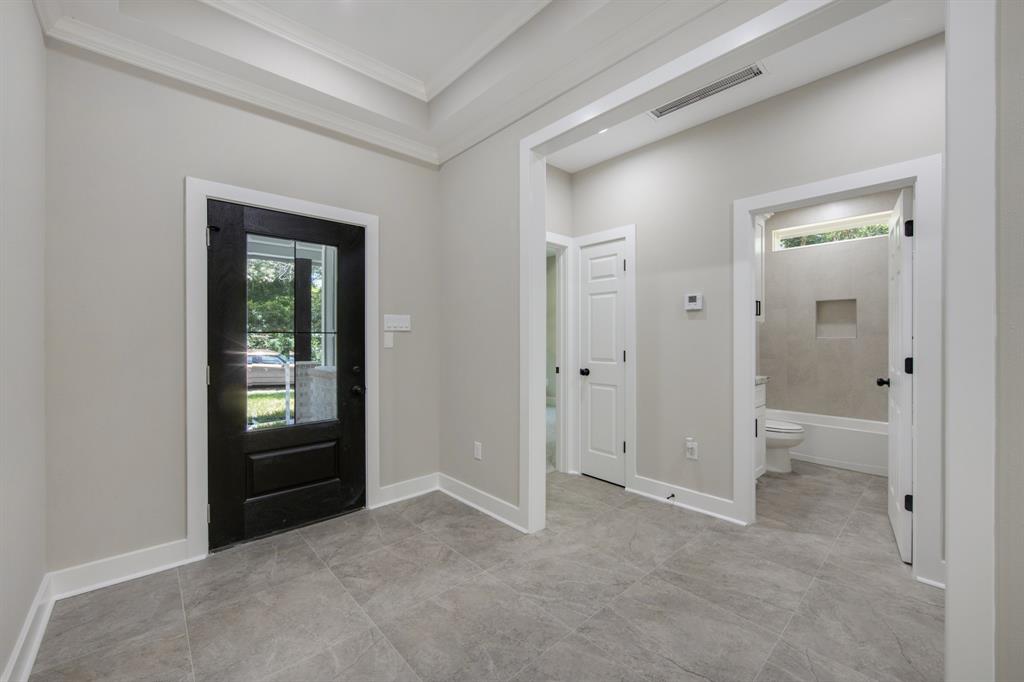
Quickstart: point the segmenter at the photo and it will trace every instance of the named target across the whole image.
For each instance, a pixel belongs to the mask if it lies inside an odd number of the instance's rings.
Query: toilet
[[[765,424],[766,428],[766,468],[768,472],[788,473],[792,470],[790,449],[802,443],[805,437],[805,431],[801,425],[790,422],[768,419]]]

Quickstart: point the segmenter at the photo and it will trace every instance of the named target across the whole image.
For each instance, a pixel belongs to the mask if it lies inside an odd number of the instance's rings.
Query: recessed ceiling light
[[[599,131],[598,134],[602,134],[608,131],[609,129],[610,128],[606,128]]]

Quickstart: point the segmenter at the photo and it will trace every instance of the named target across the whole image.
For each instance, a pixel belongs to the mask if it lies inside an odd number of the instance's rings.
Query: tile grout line
[[[404,662],[409,670],[415,675],[417,679],[422,680],[420,676],[397,647],[395,647],[393,643],[381,627],[370,615],[345,586],[340,579],[312,545],[301,531],[299,534],[303,541],[332,576],[345,593],[348,595],[368,620]],[[309,658],[302,660],[309,660]]]
[[[567,626],[569,632],[559,638],[528,661],[507,680],[513,680],[518,676],[528,667],[561,642],[577,633],[591,644],[599,646],[580,631],[586,624],[628,590],[655,572],[663,564],[659,563],[653,568],[640,576],[628,586],[594,611],[591,615],[585,618],[579,625],[574,628]],[[684,546],[703,534],[703,528],[695,538],[691,538]]]
[[[192,678],[193,682],[197,682],[197,678],[195,668],[191,644],[190,635],[187,612],[185,608],[183,584],[182,583],[180,567],[175,569],[176,576],[178,584],[180,602],[182,607],[182,612],[185,629],[186,641]]]
[[[572,634],[578,634],[593,646],[600,648],[600,644],[596,642],[581,631],[584,625],[606,608],[610,608],[610,605],[628,591],[641,582],[652,575],[666,564],[673,556],[704,535],[709,530],[705,527],[700,530],[696,535],[685,542],[681,547],[636,580],[628,587],[610,600],[607,604],[603,606],[585,620],[574,630]],[[640,645],[647,653],[660,658],[664,658],[648,648],[645,644],[641,643]],[[687,672],[698,675],[700,674],[687,670]],[[704,598],[699,595],[694,595],[702,599]]]
[[[850,511],[847,515],[842,526],[837,533],[823,559],[814,571],[808,585],[802,593],[797,605],[789,615],[785,624],[765,659],[762,663],[754,680],[758,679],[763,672],[780,643],[784,641],[785,634],[815,583],[819,578],[821,570],[828,562],[842,534],[845,530],[857,507],[867,490],[869,482],[862,483],[862,489],[860,494],[852,505]]]
[[[785,634],[815,583],[819,581],[821,569],[827,564],[840,538],[848,525],[857,504],[866,491],[866,483],[865,488],[851,510],[837,534],[823,560],[816,570],[811,580],[801,596],[796,607],[791,613],[772,648],[758,672],[758,678],[767,665],[779,644],[783,642]]]

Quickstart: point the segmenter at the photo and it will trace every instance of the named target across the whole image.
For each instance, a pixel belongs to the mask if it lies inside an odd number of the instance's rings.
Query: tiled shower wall
[[[759,326],[758,373],[771,376],[767,389],[768,408],[882,421],[887,421],[887,389],[876,387],[875,378],[887,376],[887,239],[882,237],[836,243],[775,252],[771,251],[770,230],[892,209],[897,193],[888,192],[841,202],[778,213],[767,221],[765,272],[765,322]],[[856,338],[817,338],[816,325],[817,302],[844,299],[856,299]]]

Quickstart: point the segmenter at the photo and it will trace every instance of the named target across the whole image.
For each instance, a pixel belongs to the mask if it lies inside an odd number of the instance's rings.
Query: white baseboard
[[[45,632],[54,601],[50,587],[50,575],[44,573],[34,599],[26,616],[18,638],[0,677],[0,682],[24,682],[28,679]]]
[[[52,594],[55,601],[148,575],[203,559],[206,555],[188,556],[188,544],[186,538],[55,571],[49,573]]]
[[[524,533],[528,533],[525,527],[515,520],[521,515],[519,507],[445,474],[438,474],[441,491],[458,500]]]
[[[718,518],[739,525],[747,525],[733,515],[735,505],[734,501],[637,475],[627,482],[626,491],[639,495]],[[674,495],[673,499],[668,499],[670,495]]]
[[[915,575],[914,579],[919,582],[927,585],[945,590],[946,586],[944,582],[938,581]]]
[[[887,466],[878,466],[855,461],[843,460],[835,460],[828,458],[812,456],[791,449],[790,455],[792,459],[808,462],[830,467],[843,469],[885,477],[888,475]]]
[[[438,472],[380,487],[378,493],[377,499],[373,505],[367,508],[377,508],[422,495],[439,489]]]

